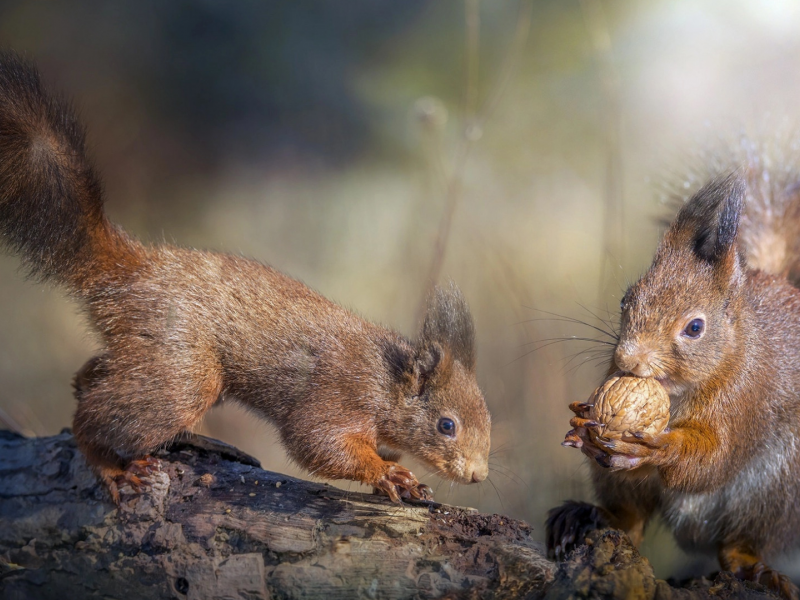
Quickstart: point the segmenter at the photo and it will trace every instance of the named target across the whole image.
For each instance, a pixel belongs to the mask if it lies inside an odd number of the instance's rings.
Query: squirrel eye
[[[456,427],[455,423],[451,418],[443,417],[438,420],[437,427],[438,432],[442,434],[447,436],[454,437],[455,435]]]
[[[697,318],[689,322],[682,334],[687,337],[695,339],[701,336],[704,331],[705,327],[705,323],[703,319]]]

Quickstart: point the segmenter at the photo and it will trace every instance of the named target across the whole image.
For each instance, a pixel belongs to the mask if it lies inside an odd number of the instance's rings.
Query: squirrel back
[[[139,246],[106,219],[103,210],[102,187],[86,157],[84,133],[68,101],[47,91],[34,68],[9,51],[0,54],[0,233],[2,242],[21,257],[31,276],[64,284],[78,294],[85,293],[100,274],[136,266]],[[105,264],[98,270],[100,260]]]

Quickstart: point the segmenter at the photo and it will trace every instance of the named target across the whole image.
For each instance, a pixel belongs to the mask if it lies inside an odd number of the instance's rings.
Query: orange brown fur
[[[798,598],[798,590],[787,578],[763,565],[763,560],[800,544],[800,399],[800,291],[788,280],[800,256],[774,255],[775,247],[792,248],[797,238],[775,245],[775,237],[796,234],[800,222],[773,229],[768,206],[783,215],[797,214],[800,203],[796,184],[764,188],[760,182],[768,180],[762,170],[744,170],[735,175],[712,180],[684,205],[665,234],[648,272],[629,288],[623,299],[619,338],[610,371],[620,370],[660,380],[671,396],[670,427],[662,433],[592,443],[584,426],[571,434],[581,439],[576,443],[592,460],[593,481],[606,524],[623,528],[639,540],[652,514],[659,512],[684,549],[717,553],[723,566],[741,577],[763,582],[789,598]],[[550,547],[564,551],[562,531],[579,531],[592,509],[572,504],[552,511],[547,524]],[[690,336],[689,325],[700,317],[705,327],[696,339]],[[773,274],[757,268],[771,265],[779,271]],[[765,241],[762,249],[751,246]]]
[[[131,479],[125,468],[195,426],[209,408],[223,397],[235,399],[275,425],[290,456],[310,472],[325,478],[357,480],[377,487],[397,501],[401,497],[428,497],[431,491],[405,469],[378,456],[379,447],[413,454],[447,478],[468,483],[486,478],[491,420],[475,378],[473,325],[466,303],[457,288],[437,289],[431,297],[421,333],[415,342],[356,316],[275,269],[240,257],[163,245],[150,247],[133,239],[105,219],[100,185],[86,157],[82,130],[66,102],[45,92],[35,70],[10,54],[0,55],[0,231],[7,246],[20,255],[33,276],[63,284],[83,304],[103,340],[103,351],[80,371],[74,380],[78,404],[73,427],[79,447],[113,492],[117,478]],[[440,433],[436,426],[444,416],[455,422],[453,436]]]

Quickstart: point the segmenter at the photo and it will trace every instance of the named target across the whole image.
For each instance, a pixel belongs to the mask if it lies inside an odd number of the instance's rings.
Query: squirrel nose
[[[649,351],[638,346],[631,348],[627,345],[620,345],[615,349],[614,360],[617,366],[622,370],[633,374],[640,377],[649,377],[653,374],[649,363],[650,355]]]
[[[481,466],[483,467],[478,467],[473,470],[471,477],[471,483],[478,483],[486,479],[488,475],[488,466]]]

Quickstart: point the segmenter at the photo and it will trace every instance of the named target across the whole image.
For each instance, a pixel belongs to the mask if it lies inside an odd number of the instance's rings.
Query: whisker
[[[545,338],[531,342],[528,342],[519,346],[522,347],[543,342],[554,342],[556,343],[566,341],[580,341],[591,342],[616,347],[616,344],[605,340],[600,340],[593,338],[574,336],[566,336],[568,337]]]
[[[604,324],[614,335],[615,339],[619,340],[619,335],[617,330],[613,322],[609,319],[604,319],[594,312],[587,307],[580,303],[577,304],[584,310]],[[610,318],[611,314],[610,311],[606,307],[606,312]]]
[[[525,487],[529,487],[527,483],[521,478],[512,471],[506,472],[502,471],[498,465],[489,464],[489,470],[505,477],[514,483],[521,485]]]
[[[566,363],[565,367],[569,365],[578,358],[585,355],[587,360],[596,360],[610,358],[611,353],[604,349],[596,349],[590,348],[579,351],[573,354]]]
[[[548,315],[550,315],[557,318],[537,319],[533,319],[519,323],[521,324],[526,322],[545,321],[566,322],[585,326],[595,330],[615,340],[618,340],[618,335],[616,333],[612,333],[602,328],[574,317],[531,307],[524,307]],[[577,304],[582,308],[591,314],[596,318],[608,326],[608,323],[581,305]],[[614,331],[613,327],[609,328]]]
[[[491,458],[498,454],[507,452],[512,449],[511,443],[507,442],[491,450],[488,456]]]
[[[529,319],[516,324],[523,324],[543,321],[552,322],[562,322],[585,326],[595,330],[603,334],[614,340],[618,340],[618,336],[615,331],[613,333],[604,329],[578,319],[571,318],[562,316],[561,318],[547,318]]]
[[[551,341],[547,343],[543,344],[524,353],[520,356],[512,360],[507,366],[511,365],[511,364],[524,358],[529,355],[539,351],[547,347],[566,341],[571,341],[568,339],[561,339],[559,340]]]
[[[493,488],[497,496],[502,508],[503,512],[507,512],[503,501],[498,489],[495,484],[491,480],[491,478],[487,477],[486,481],[488,481]]]

